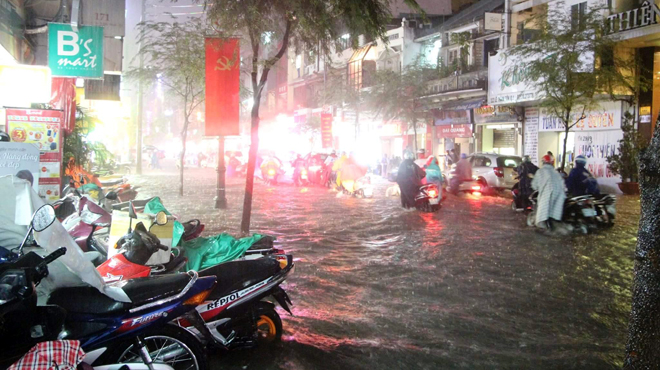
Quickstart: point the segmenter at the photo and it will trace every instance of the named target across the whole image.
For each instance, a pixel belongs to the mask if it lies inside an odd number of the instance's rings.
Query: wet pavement
[[[296,258],[296,271],[283,286],[293,300],[293,317],[280,310],[285,330],[282,343],[271,347],[210,355],[212,368],[233,369],[601,369],[621,368],[631,299],[632,262],[639,216],[639,198],[619,197],[618,216],[614,228],[585,236],[547,237],[525,226],[525,217],[512,211],[507,197],[449,196],[439,213],[431,214],[402,210],[398,198],[384,197],[389,183],[382,181],[376,185],[374,199],[354,199],[319,187],[267,186],[256,180],[252,231],[276,235],[278,244]],[[132,184],[141,186],[139,198],[160,195],[167,208],[184,219],[198,218],[207,224],[205,234],[224,232],[237,233],[240,226],[244,181],[232,178],[227,188],[229,210],[214,210],[215,170],[187,169],[185,197],[178,197],[178,177],[174,171],[152,172],[132,177]]]

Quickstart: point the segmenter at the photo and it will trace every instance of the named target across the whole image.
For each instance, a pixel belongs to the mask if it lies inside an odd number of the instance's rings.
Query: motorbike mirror
[[[156,214],[155,222],[156,224],[161,226],[166,225],[168,221],[168,217],[166,213],[163,211],[161,211]]]
[[[109,200],[113,200],[113,201],[118,199],[118,196],[116,192],[112,191],[109,191],[105,196],[105,198]]]
[[[130,201],[129,204],[129,210],[128,208],[129,217],[133,219],[137,219],[137,216],[135,208],[132,201]]]
[[[34,213],[31,224],[33,229],[38,232],[45,230],[47,228],[55,221],[56,217],[55,211],[52,205],[47,204],[42,206]]]

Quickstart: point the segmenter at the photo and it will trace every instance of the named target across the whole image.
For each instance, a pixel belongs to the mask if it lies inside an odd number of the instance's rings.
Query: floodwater
[[[376,185],[374,199],[354,199],[318,187],[267,186],[256,180],[252,231],[276,235],[278,244],[296,258],[296,271],[283,286],[293,301],[293,317],[280,309],[284,324],[283,342],[270,347],[209,355],[213,369],[607,369],[622,366],[631,295],[633,257],[639,214],[639,199],[620,197],[615,228],[586,236],[546,237],[525,226],[525,217],[510,210],[510,200],[505,197],[449,196],[439,213],[431,214],[402,210],[398,198],[384,197],[389,183],[382,180]],[[151,172],[133,179],[133,184],[142,186],[140,198],[159,194],[168,208],[183,219],[200,218],[207,226],[206,234],[239,231],[244,181],[231,179],[227,188],[229,209],[220,212],[212,208],[215,191],[215,172],[210,169],[191,169],[186,171],[186,197],[179,197],[176,172]]]

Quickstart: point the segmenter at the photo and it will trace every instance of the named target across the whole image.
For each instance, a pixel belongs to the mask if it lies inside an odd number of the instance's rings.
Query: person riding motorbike
[[[457,194],[460,184],[464,182],[472,181],[472,166],[468,159],[466,154],[462,153],[460,156],[461,159],[456,163],[453,177],[451,179],[451,189],[452,193]]]
[[[546,228],[551,231],[554,230],[554,223],[562,219],[564,204],[566,198],[564,182],[562,177],[554,168],[554,159],[549,155],[544,155],[542,159],[543,165],[536,173],[531,185],[533,189],[538,191],[536,215],[535,223],[537,227]]]
[[[333,150],[329,156],[325,159],[323,167],[323,172],[321,177],[322,181],[322,185],[325,185],[328,181],[328,180],[332,182],[335,174],[332,168],[334,164],[338,157],[337,156],[336,152]]]
[[[442,184],[443,180],[441,171],[438,162],[436,158],[430,155],[428,165],[425,165],[424,169],[426,173],[426,183],[432,183],[437,185],[438,189],[442,189]]]
[[[404,208],[415,208],[415,198],[421,185],[422,185],[421,180],[425,176],[425,172],[418,165],[414,163],[414,157],[413,153],[408,151],[404,153],[404,159],[399,167],[396,181],[400,189],[401,203]]]
[[[292,166],[294,169],[293,177],[295,186],[296,185],[300,185],[301,183],[301,175],[302,171],[306,168],[306,163],[304,159],[302,158],[300,154],[296,154],[296,159],[292,162]]]
[[[533,193],[531,185],[532,180],[539,168],[534,164],[532,163],[529,155],[525,155],[522,159],[522,163],[517,167],[516,171],[518,175],[519,181],[518,187],[522,201],[519,206],[526,207],[529,202],[529,196]]]
[[[272,170],[276,175],[279,174],[281,166],[281,161],[277,157],[273,156],[268,156],[270,157],[265,158],[260,167],[262,173],[262,177],[264,180],[269,178],[268,172]]]
[[[347,157],[346,152],[342,152],[342,153],[341,157],[334,161],[334,163],[332,167],[332,171],[336,174],[336,178],[335,182],[338,189],[341,185],[341,169],[345,161],[348,160],[348,155]]]
[[[580,196],[588,194],[595,195],[601,194],[597,181],[585,166],[587,163],[587,158],[583,155],[576,156],[575,167],[570,172],[565,182],[568,193],[574,196]]]

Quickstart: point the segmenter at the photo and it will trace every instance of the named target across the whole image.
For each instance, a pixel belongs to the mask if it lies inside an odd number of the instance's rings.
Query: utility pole
[[[136,144],[137,148],[136,167],[136,174],[142,174],[142,138],[143,116],[143,84],[140,78],[138,81],[138,96],[137,129],[137,137]],[[141,0],[141,17],[140,21],[143,22],[145,21],[146,11],[146,0]],[[140,41],[139,50],[139,68],[142,69],[144,65],[144,60],[142,52],[142,44]]]

